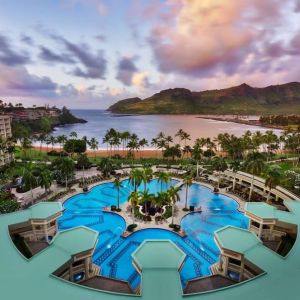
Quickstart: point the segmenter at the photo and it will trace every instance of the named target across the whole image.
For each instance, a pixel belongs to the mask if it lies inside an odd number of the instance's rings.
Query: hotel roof
[[[71,255],[83,252],[89,250],[93,249],[96,245],[98,238],[98,232],[83,226],[75,228],[66,230],[61,232],[54,238],[52,243],[57,247],[66,251]]]
[[[132,257],[134,260],[142,270],[149,269],[159,269],[163,268],[166,269],[168,268],[179,269],[186,256],[184,252],[177,247],[174,243],[167,240],[148,240],[144,241],[132,255]]]
[[[183,296],[180,278],[177,268],[180,264],[182,257],[167,242],[159,243],[160,250],[155,250],[152,243],[149,248],[145,248],[145,252],[140,248],[137,255],[137,259],[141,265],[142,269],[141,300],[163,300],[167,299],[178,300],[182,299],[205,300],[221,300],[225,299],[238,300],[242,298],[246,300],[266,300],[297,299],[300,292],[300,262],[299,258],[300,250],[300,243],[298,238],[289,254],[284,258],[264,246],[249,235],[233,229],[226,229],[219,231],[219,236],[224,239],[223,244],[236,251],[243,251],[246,258],[266,272],[262,276],[216,291],[205,292],[198,295],[187,295]],[[96,299],[109,300],[129,300],[138,296],[130,295],[122,295],[93,289],[68,282],[50,275],[66,262],[74,252],[90,247],[94,242],[95,234],[88,229],[76,228],[71,230],[72,233],[60,233],[47,248],[30,259],[26,259],[18,252],[10,238],[8,230],[8,225],[26,221],[29,217],[30,209],[0,216],[0,263],[1,267],[0,276],[1,288],[0,297],[4,299],[16,300],[21,299],[40,300],[66,299],[79,300],[92,300]],[[300,219],[300,202],[290,200],[287,204],[291,212],[276,211],[276,216],[279,220],[296,224],[299,237]],[[143,262],[146,266],[151,262],[155,262],[155,257],[162,264],[161,268],[155,263],[155,268],[143,268]],[[86,233],[89,237],[80,245],[82,237]],[[173,258],[169,260],[170,250]],[[245,242],[246,246],[237,245]],[[143,257],[148,254],[151,258]],[[74,244],[70,239],[75,239]],[[168,262],[163,262],[164,257]],[[63,244],[66,237],[66,245]],[[69,248],[74,246],[74,250]]]
[[[260,244],[262,244],[261,240],[253,233],[247,230],[235,227],[229,226],[227,226],[215,232],[215,236],[217,240],[222,248],[231,250],[238,253],[243,254],[245,254],[247,251]]]
[[[33,219],[45,219],[51,217],[51,216],[63,211],[63,208],[61,203],[59,202],[41,202],[39,203],[34,205],[29,208],[28,210],[31,215],[30,218]]]

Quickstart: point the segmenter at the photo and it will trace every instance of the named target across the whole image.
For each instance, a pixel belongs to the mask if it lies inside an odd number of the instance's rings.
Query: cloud
[[[70,8],[68,7],[73,7],[76,5],[85,5],[89,6],[96,10],[101,16],[104,16],[108,14],[109,10],[108,6],[101,0],[64,0],[63,3],[65,7]]]
[[[290,38],[291,34],[286,32],[289,25],[287,18],[292,14],[295,8],[288,10],[296,0],[288,0],[283,2],[278,0],[233,0],[229,1],[217,0],[213,1],[207,0],[174,0],[167,2],[172,18],[167,19],[166,23],[160,23],[152,28],[149,43],[160,71],[164,73],[181,74],[193,77],[209,78],[219,73],[223,73],[232,76],[236,74],[250,74],[254,68],[265,71],[273,69],[283,62],[285,56],[291,54],[286,45],[286,40]],[[297,41],[293,42],[298,45]]]
[[[107,39],[105,35],[101,34],[97,35],[94,37],[94,38],[99,41],[102,42],[106,42]]]
[[[29,36],[25,34],[21,34],[20,39],[22,42],[30,46],[34,46],[34,42],[32,38]]]
[[[61,43],[72,58],[83,66],[76,66],[70,73],[73,75],[80,77],[92,79],[105,79],[105,75],[107,67],[107,61],[103,50],[99,50],[93,53],[89,45],[85,43],[76,44],[72,42],[61,36],[57,35],[51,34],[51,37],[58,42]]]
[[[9,95],[10,96],[38,96],[53,97],[56,95],[56,91],[58,87],[58,84],[52,81],[49,77],[45,76],[40,77],[29,73],[24,66],[14,66],[0,65],[1,70],[0,85],[0,91],[1,95],[5,96]]]
[[[76,62],[71,58],[69,54],[66,53],[60,54],[55,53],[51,50],[50,49],[43,46],[40,46],[40,50],[39,57],[43,60],[50,63],[57,63],[72,64]]]
[[[145,71],[141,72],[138,72],[133,75],[132,80],[132,84],[136,87],[140,89],[144,89],[149,87],[150,86],[149,79],[149,72]]]
[[[0,63],[1,63],[8,66],[12,66],[23,65],[30,62],[31,61],[30,57],[28,53],[24,51],[16,51],[14,46],[13,48],[12,46],[9,39],[5,36],[1,34],[0,35]]]
[[[123,57],[119,60],[117,68],[117,74],[116,79],[117,79],[123,83],[125,85],[130,86],[132,83],[132,79],[134,75],[134,73],[138,71],[134,61],[136,58]]]

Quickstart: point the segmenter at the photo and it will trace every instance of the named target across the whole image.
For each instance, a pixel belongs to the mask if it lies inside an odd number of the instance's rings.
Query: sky
[[[102,109],[121,99],[135,97],[145,98],[163,89],[182,87],[195,91],[224,88],[245,83],[258,87],[300,80],[300,0],[125,0],[0,0],[0,99],[17,103],[22,103],[26,106],[47,104],[59,107],[64,105],[70,108]]]

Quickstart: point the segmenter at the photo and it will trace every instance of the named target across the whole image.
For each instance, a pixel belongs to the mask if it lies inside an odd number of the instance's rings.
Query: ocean
[[[174,136],[179,129],[182,129],[190,134],[191,138],[191,144],[196,138],[207,137],[214,138],[220,133],[226,132],[240,136],[247,130],[254,132],[259,130],[264,133],[268,129],[266,128],[229,122],[206,119],[199,118],[199,115],[121,115],[113,114],[104,110],[72,110],[73,114],[88,121],[86,124],[74,124],[56,128],[52,135],[56,136],[64,134],[68,136],[73,131],[77,132],[78,137],[96,138],[99,142],[99,149],[106,149],[106,147],[102,142],[103,137],[108,129],[113,128],[119,131],[128,131],[137,134],[139,138],[144,138],[148,140],[150,144],[152,139],[161,131],[168,135]],[[281,130],[274,130],[277,134]],[[178,138],[175,138],[175,142],[179,142]],[[144,148],[151,149],[151,145]]]

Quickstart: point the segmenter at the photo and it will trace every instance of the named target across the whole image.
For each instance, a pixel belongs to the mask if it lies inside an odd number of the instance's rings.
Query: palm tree
[[[132,214],[133,224],[135,224],[135,209],[138,204],[139,204],[140,198],[139,193],[135,191],[136,192],[131,192],[131,193],[128,198],[129,203],[130,202],[132,209]]]
[[[150,182],[153,177],[153,172],[151,168],[145,168],[142,172],[142,180],[144,184],[144,190],[145,192],[147,188],[147,184],[150,183]]]
[[[138,169],[133,169],[130,171],[129,178],[129,183],[134,186],[134,191],[137,192],[137,190],[138,186],[142,183],[143,179],[143,175],[141,171]]]
[[[71,132],[69,136],[71,137],[69,138],[76,139],[78,135],[77,134],[77,133],[73,131],[74,132]]]
[[[174,211],[176,202],[180,201],[180,198],[179,193],[181,189],[181,187],[175,187],[173,186],[167,191],[170,202],[172,206],[172,220],[171,224],[174,225]]]
[[[60,153],[61,155],[62,148],[66,142],[67,141],[67,137],[65,135],[61,135],[57,137],[56,140],[59,144],[60,148]]]
[[[252,180],[250,189],[249,194],[248,201],[250,201],[252,195],[254,182],[254,176],[256,175],[260,175],[263,170],[265,166],[265,156],[262,154],[258,152],[254,152],[254,153],[249,154],[246,161],[245,160],[244,166],[245,170],[251,174],[252,174]]]
[[[73,175],[74,171],[74,162],[71,158],[65,157],[66,158],[62,158],[60,163],[59,165],[59,169],[61,174],[65,180],[65,183],[67,189],[68,187],[68,179]]]
[[[184,132],[183,129],[179,129],[175,135],[175,137],[179,137],[179,144],[182,140],[182,136]]]
[[[41,187],[45,189],[46,201],[48,201],[48,192],[52,184],[52,176],[51,172],[48,169],[44,168],[46,169],[42,169],[39,175],[38,179],[38,183]]]
[[[183,154],[186,154],[186,158],[188,158],[189,154],[193,153],[192,152],[192,150],[191,146],[187,145],[185,146],[184,146],[183,150]]]
[[[32,204],[33,206],[33,188],[35,188],[37,184],[37,170],[31,162],[27,164],[23,170],[23,181],[25,186],[29,188],[31,193]]]
[[[145,191],[139,193],[140,197],[140,203],[144,204],[145,210],[145,214],[147,214],[147,203],[154,199],[155,197],[155,195],[151,193],[150,194],[148,188],[147,190],[143,190]]]
[[[200,161],[202,157],[203,151],[201,147],[198,143],[195,143],[195,144],[191,151],[192,151],[192,157],[195,161],[196,159],[197,165],[196,176],[198,179],[199,175],[199,161]]]
[[[168,184],[169,181],[170,183],[171,178],[171,174],[167,172],[160,172],[158,175],[158,183],[162,184],[161,185],[161,193],[163,190],[163,183]]]
[[[57,140],[56,137],[52,136],[50,136],[49,140],[52,146],[52,150],[53,152],[54,144],[55,144]]]
[[[192,177],[190,175],[186,175],[183,179],[183,183],[182,186],[184,186],[186,191],[185,200],[185,205],[184,209],[187,210],[188,193],[188,190],[191,185],[192,185],[193,181]]]
[[[84,154],[80,154],[78,157],[77,162],[77,166],[82,168],[82,182],[84,188],[85,185],[85,167],[89,167],[90,163],[88,157]]]
[[[99,164],[99,168],[105,177],[106,177],[112,172],[113,168],[112,160],[110,158],[106,157],[101,160]]]
[[[118,211],[120,208],[119,203],[120,205],[120,188],[122,188],[123,187],[122,182],[119,177],[116,177],[114,181],[114,188],[117,189],[117,207]]]
[[[214,157],[214,159],[212,161],[212,165],[214,169],[218,172],[218,189],[219,187],[220,182],[220,178],[221,172],[224,172],[228,167],[226,161],[223,157]]]
[[[163,205],[168,204],[169,201],[168,194],[167,192],[158,192],[155,198],[154,197],[155,203],[158,207],[162,207]]]
[[[99,142],[94,138],[93,137],[90,141],[90,147],[94,152],[94,158],[96,161],[96,150],[98,150],[98,146]]]
[[[27,155],[27,150],[28,150],[32,148],[32,144],[30,139],[28,137],[24,137],[21,141],[21,146],[24,153],[25,158]]]
[[[234,173],[234,178],[232,190],[234,191],[235,190],[236,180],[236,176],[237,172],[241,169],[241,162],[237,160],[235,160],[231,162],[230,165],[231,168],[233,173]]]
[[[282,170],[280,166],[276,165],[272,165],[268,168],[267,173],[267,177],[265,182],[265,186],[269,189],[267,197],[267,203],[269,203],[271,191],[272,188],[276,187],[280,183],[282,175]]]

